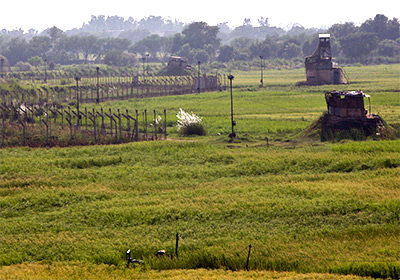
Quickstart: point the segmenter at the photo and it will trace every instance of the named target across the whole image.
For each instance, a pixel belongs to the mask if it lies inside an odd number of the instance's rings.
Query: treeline
[[[149,17],[141,21],[127,20],[117,17],[92,17],[91,21],[80,28],[64,32],[55,26],[39,34],[32,30],[27,33],[2,30],[0,36],[1,71],[7,71],[11,65],[25,71],[32,67],[52,67],[56,64],[70,64],[95,62],[116,66],[132,66],[138,63],[138,57],[144,57],[150,61],[165,61],[172,55],[187,57],[190,63],[207,62],[251,61],[261,56],[270,60],[274,59],[297,60],[311,54],[318,44],[318,33],[331,33],[332,51],[336,61],[343,63],[400,63],[400,24],[397,18],[390,19],[383,15],[378,14],[373,18],[367,20],[359,26],[351,22],[335,24],[326,30],[309,29],[296,25],[287,31],[280,28],[269,26],[268,19],[260,18],[256,28],[246,18],[243,25],[231,30],[225,23],[217,26],[210,26],[204,22],[195,22],[185,25],[177,21],[167,21],[159,17]]]

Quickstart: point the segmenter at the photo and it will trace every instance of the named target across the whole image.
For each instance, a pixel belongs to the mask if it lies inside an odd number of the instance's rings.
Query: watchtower
[[[330,40],[330,34],[319,34],[319,44],[318,46],[311,56],[307,56],[305,59],[305,63],[307,80],[307,84],[313,85],[326,84],[342,84],[342,69],[333,67],[331,47]]]

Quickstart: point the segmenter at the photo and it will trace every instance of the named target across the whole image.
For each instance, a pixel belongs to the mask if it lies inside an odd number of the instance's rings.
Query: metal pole
[[[230,140],[233,141],[233,138],[236,136],[234,131],[234,127],[236,124],[233,118],[233,102],[232,85],[232,81],[234,78],[234,76],[230,74],[229,76],[228,74],[228,78],[230,81],[230,88],[231,104],[231,125],[232,131],[230,135],[228,136],[232,139]]]

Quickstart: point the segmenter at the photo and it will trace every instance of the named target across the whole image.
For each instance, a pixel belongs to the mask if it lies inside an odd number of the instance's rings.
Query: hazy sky
[[[26,31],[31,28],[41,31],[52,26],[56,26],[64,31],[69,29],[81,27],[84,22],[88,22],[92,15],[101,15],[110,16],[117,15],[126,19],[130,18],[139,19],[152,15],[170,19],[175,19],[187,23],[195,21],[204,21],[211,25],[227,22],[230,27],[240,26],[245,18],[250,18],[253,25],[258,25],[257,19],[262,17],[269,18],[270,25],[282,27],[297,23],[307,28],[312,27],[328,27],[335,23],[343,23],[349,21],[359,24],[370,18],[372,18],[377,14],[383,14],[390,18],[400,18],[400,0],[394,0],[302,0],[245,0],[235,1],[201,0],[197,1],[189,0],[133,0],[129,1],[117,0],[67,0],[3,0],[1,5],[0,24],[0,29],[4,28],[10,30],[20,27]]]

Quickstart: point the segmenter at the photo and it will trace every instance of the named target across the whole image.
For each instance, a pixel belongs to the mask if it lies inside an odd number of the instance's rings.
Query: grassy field
[[[364,279],[368,277],[400,277],[400,140],[322,143],[314,139],[300,141],[296,135],[318,118],[326,108],[323,91],[335,89],[361,89],[372,96],[373,110],[395,127],[399,125],[399,65],[355,67],[346,69],[353,85],[296,88],[293,84],[305,76],[302,70],[273,71],[266,73],[264,90],[257,87],[258,73],[234,73],[234,97],[238,139],[233,143],[227,143],[230,124],[230,101],[228,92],[134,100],[102,104],[106,108],[143,108],[168,109],[168,133],[174,140],[117,145],[44,149],[10,148],[0,150],[0,279],[119,279],[123,278],[142,279],[257,279]],[[173,123],[179,107],[203,117],[209,136],[190,138],[180,138]],[[125,252],[129,247],[132,251],[132,257],[146,261],[141,267],[126,269]],[[176,232],[179,236],[179,257],[174,256]],[[154,253],[164,248],[169,256],[158,258]],[[252,249],[249,261],[249,272],[245,271],[249,245]]]

